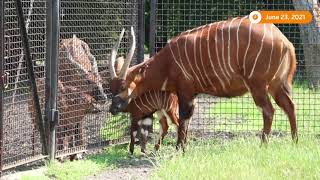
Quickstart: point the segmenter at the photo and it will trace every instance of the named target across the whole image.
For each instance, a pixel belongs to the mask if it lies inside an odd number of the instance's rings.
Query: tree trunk
[[[313,17],[312,23],[304,25],[300,25],[300,30],[301,38],[303,45],[305,68],[310,87],[317,89],[320,87],[320,11],[319,2],[316,0],[292,0],[294,6],[296,10],[307,10],[313,13]]]

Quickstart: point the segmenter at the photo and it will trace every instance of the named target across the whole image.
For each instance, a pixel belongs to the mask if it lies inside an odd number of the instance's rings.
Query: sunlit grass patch
[[[104,150],[104,152],[100,154],[90,156],[83,160],[76,161],[70,162],[70,161],[62,163],[55,161],[47,165],[47,169],[45,173],[47,177],[64,180],[72,179],[80,179],[83,177],[93,175],[107,169],[113,169],[118,167],[122,165],[123,163],[130,162],[130,157],[128,156],[127,145],[118,145],[114,146],[110,146]],[[28,178],[27,176],[23,178]]]
[[[21,178],[21,180],[50,180],[50,178],[44,175],[23,175]]]
[[[128,115],[124,114],[120,114],[116,116],[111,116],[111,117],[107,119],[104,125],[100,130],[100,134],[103,139],[106,140],[116,140],[122,138],[127,135],[128,135],[129,129],[130,120]]]
[[[319,179],[320,177],[320,148],[318,139],[309,138],[300,138],[299,144],[295,145],[289,138],[275,138],[266,146],[260,147],[260,138],[240,139],[222,142],[198,142],[191,144],[185,154],[179,153],[169,153],[172,149],[161,153],[157,158],[157,167],[153,174],[151,179]]]
[[[57,162],[52,162],[48,165],[46,175],[52,178],[64,180],[73,179],[80,179],[81,177],[91,175],[99,172],[104,168],[103,164],[96,163],[95,161],[89,160],[82,160],[84,161],[67,162],[63,163]]]

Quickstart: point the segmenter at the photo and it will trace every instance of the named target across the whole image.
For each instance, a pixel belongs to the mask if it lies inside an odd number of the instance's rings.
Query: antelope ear
[[[136,74],[135,80],[138,80],[139,82],[140,79],[145,77],[146,70],[148,67],[148,65],[144,64],[146,65],[141,66],[138,71],[137,76]]]
[[[148,65],[144,64],[146,65],[141,66],[138,72],[140,72],[137,74],[139,74],[143,77],[146,75],[146,71],[148,67]]]
[[[142,79],[142,75],[138,73],[138,75],[137,73],[134,79],[134,82],[138,82]]]

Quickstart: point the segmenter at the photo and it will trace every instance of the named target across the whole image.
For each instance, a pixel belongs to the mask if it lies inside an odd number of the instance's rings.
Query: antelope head
[[[113,96],[111,105],[109,111],[114,115],[122,111],[126,108],[129,103],[131,99],[132,93],[136,86],[136,83],[137,79],[135,80],[131,78],[131,73],[129,76],[128,74],[128,70],[129,66],[134,54],[136,43],[133,27],[131,27],[132,44],[130,48],[129,52],[125,60],[118,58],[116,62],[117,51],[125,30],[123,29],[119,37],[118,41],[114,46],[112,49],[111,56],[111,61],[109,65],[111,76],[112,79],[110,84],[111,90],[111,92]]]
[[[95,57],[91,54],[89,46],[83,41],[78,38],[74,35],[73,38],[68,39],[61,41],[61,46],[60,52],[63,53],[62,63],[64,65],[58,68],[64,68],[64,72],[66,76],[72,75],[72,79],[63,83],[67,84],[65,85],[69,85],[73,82],[77,82],[76,86],[81,86],[82,90],[83,90],[94,98],[96,101],[101,103],[106,101],[107,97],[103,90],[101,78],[98,71],[97,63]]]

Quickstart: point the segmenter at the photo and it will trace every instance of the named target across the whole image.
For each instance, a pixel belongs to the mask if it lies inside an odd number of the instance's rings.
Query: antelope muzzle
[[[126,108],[128,104],[128,101],[124,100],[118,96],[114,96],[112,99],[112,101],[111,105],[109,109],[109,112],[113,115],[115,115],[119,113],[119,112],[123,112]]]

